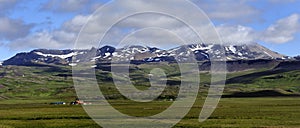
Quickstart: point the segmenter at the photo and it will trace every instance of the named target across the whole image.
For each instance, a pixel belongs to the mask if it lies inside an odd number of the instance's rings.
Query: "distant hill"
[[[232,45],[222,46],[214,44],[191,44],[189,45],[184,45],[174,48],[168,50],[164,50],[159,48],[152,47],[136,46],[129,46],[121,48],[115,48],[111,46],[106,46],[99,48],[92,48],[88,50],[61,50],[39,49],[28,52],[23,53],[19,53],[9,59],[4,61],[2,65],[16,65],[27,66],[48,64],[65,65],[75,65],[80,62],[88,62],[107,63],[112,61],[115,62],[122,62],[129,61],[139,63],[162,62],[191,62],[192,60],[203,61],[210,61],[210,58],[214,58],[218,60],[215,61],[237,61],[244,60],[242,61],[259,60],[286,60],[290,58],[288,57],[272,51],[258,44],[254,44]],[[221,49],[224,49],[225,54],[227,58],[221,58]]]

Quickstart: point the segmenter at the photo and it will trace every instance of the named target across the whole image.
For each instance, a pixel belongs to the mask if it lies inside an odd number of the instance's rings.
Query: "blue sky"
[[[98,8],[110,0],[66,0],[62,1],[58,0],[32,0],[28,1],[22,0],[0,0],[0,22],[2,26],[0,26],[0,60],[8,59],[18,52],[27,52],[33,49],[41,48],[58,49],[67,49],[73,47],[76,36],[88,17]],[[242,43],[256,42],[270,49],[283,54],[291,56],[300,55],[300,0],[241,0],[191,0],[207,14],[224,40],[224,41]],[[118,6],[129,6],[135,9],[134,5],[141,7],[146,0],[141,0],[140,4],[129,3],[135,1],[123,2]],[[136,26],[132,24],[124,27]],[[142,38],[137,36],[134,39]],[[117,31],[114,33],[121,33]],[[170,39],[166,37],[165,40]],[[94,38],[92,36],[88,38]]]

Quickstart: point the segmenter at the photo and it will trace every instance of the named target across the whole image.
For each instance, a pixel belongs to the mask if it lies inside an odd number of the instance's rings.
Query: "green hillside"
[[[227,83],[225,89],[224,95],[232,98],[222,98],[216,110],[208,120],[202,123],[198,123],[198,117],[204,101],[206,97],[210,82],[211,74],[203,72],[200,75],[200,92],[198,95],[197,101],[186,117],[174,127],[273,127],[277,126],[292,127],[296,127],[300,125],[299,104],[300,70],[275,70],[266,68],[239,72],[232,72],[227,74]],[[21,127],[25,128],[44,127],[99,127],[84,111],[81,106],[63,105],[51,105],[49,103],[59,101],[70,102],[77,98],[73,84],[71,67],[53,66],[32,67],[12,66],[5,66],[0,68],[0,127]],[[140,103],[129,101],[117,91],[113,83],[111,72],[96,69],[96,76],[100,87],[110,104],[123,113],[135,116],[150,116],[163,111],[169,107],[172,103],[169,99],[176,95],[181,81],[180,76],[181,74],[177,65],[171,64],[163,63],[159,65],[150,64],[134,65],[130,65],[130,75],[132,82],[138,89],[145,90],[150,86],[148,78],[148,75],[152,68],[157,67],[164,69],[168,78],[167,87],[161,96],[155,101],[148,103]],[[245,95],[250,97],[239,98],[239,95]],[[115,66],[123,66],[121,65],[112,65]]]
[[[71,67],[57,66],[30,67],[18,66],[5,66],[0,69],[0,99],[58,99],[65,100],[74,99],[76,96],[75,90],[73,86],[72,71]],[[226,85],[224,94],[230,94],[236,92],[247,92],[265,90],[274,90],[289,94],[298,94],[300,91],[300,70],[295,70],[291,71],[285,70],[258,69],[256,70],[250,70],[239,72],[229,72],[227,75]],[[147,89],[150,85],[148,75],[153,68],[162,68],[165,72],[168,78],[166,91],[164,91],[164,95],[176,95],[177,89],[181,83],[181,74],[179,68],[176,64],[170,64],[164,63],[157,66],[153,64],[133,65],[130,66],[130,77],[132,82],[137,88],[142,90]],[[112,75],[110,72],[96,69],[96,76],[100,87],[107,96],[107,98],[114,99],[122,99],[125,97],[119,96],[115,96],[119,94],[113,83]],[[210,84],[210,73],[200,73],[200,91],[202,92],[200,95],[204,96]],[[117,67],[121,65],[113,65]],[[114,97],[110,97],[113,93]]]

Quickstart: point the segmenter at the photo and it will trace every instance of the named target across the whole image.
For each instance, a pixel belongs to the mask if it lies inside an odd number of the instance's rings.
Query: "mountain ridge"
[[[287,60],[292,58],[272,51],[258,44],[227,45],[223,46],[215,44],[205,44],[201,43],[199,44],[194,44],[184,45],[169,49],[166,50],[155,47],[143,46],[136,45],[130,46],[126,46],[122,48],[117,48],[107,45],[100,48],[94,48],[83,50],[73,50],[69,49],[63,50],[41,49],[37,49],[27,52],[19,53],[12,57],[7,60],[3,61],[3,65],[15,65],[26,66],[44,64],[49,64],[68,65],[72,66],[80,62],[93,62],[100,63],[119,62],[123,62],[134,61],[142,63],[159,62],[172,62],[176,61],[181,62],[204,61],[211,61],[211,58],[218,58],[215,60],[222,61],[252,60],[266,59],[264,60]],[[224,50],[224,53],[221,51]]]

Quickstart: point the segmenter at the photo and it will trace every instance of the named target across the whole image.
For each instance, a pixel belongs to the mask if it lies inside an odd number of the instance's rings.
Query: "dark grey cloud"
[[[27,24],[23,22],[25,21],[18,19],[13,19],[6,17],[0,17],[0,39],[5,40],[13,40],[19,38],[21,38],[27,36],[30,32],[30,31],[34,26],[34,24]]]

